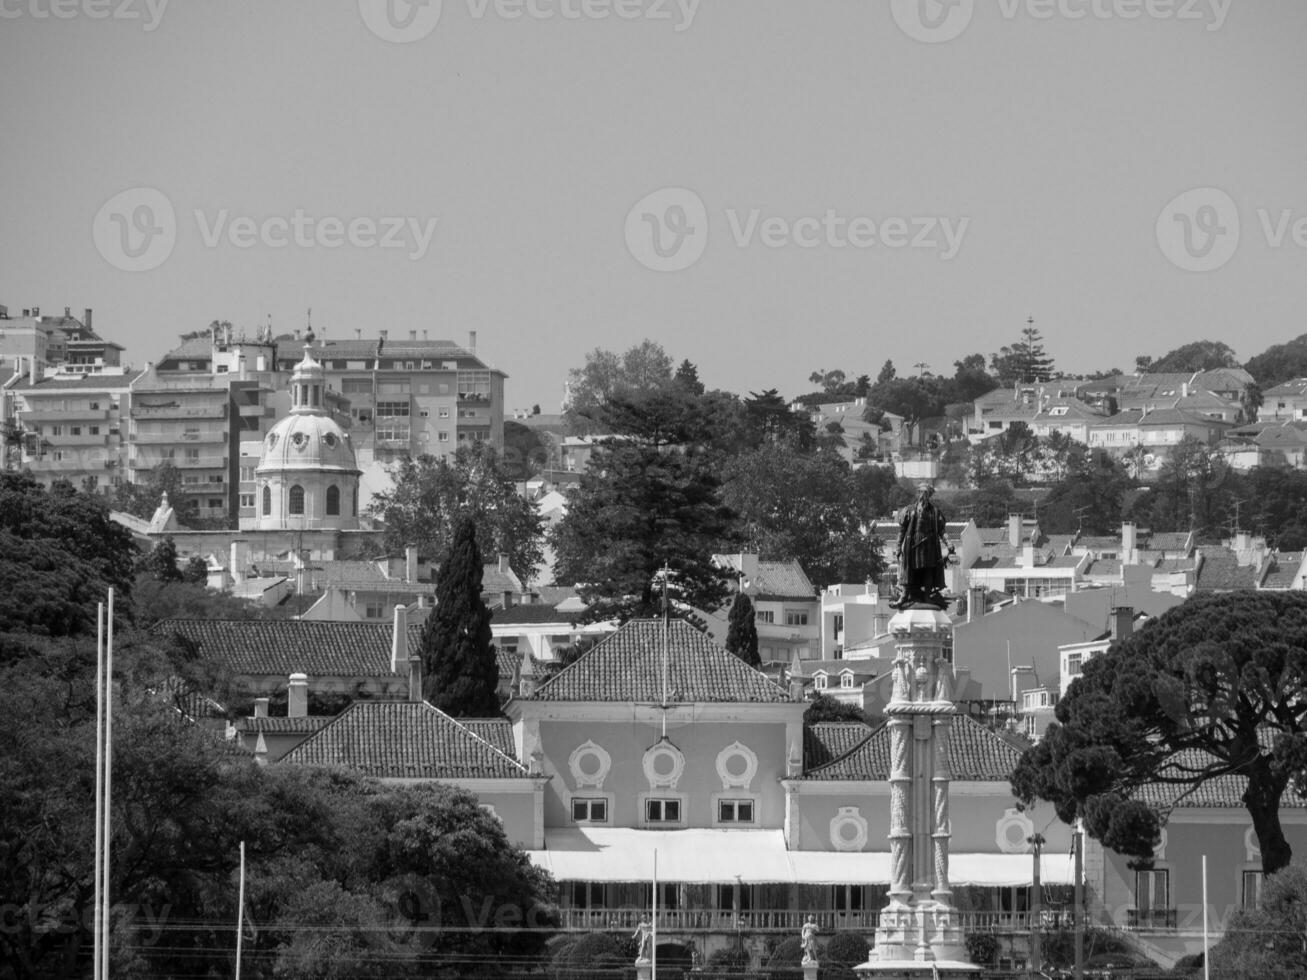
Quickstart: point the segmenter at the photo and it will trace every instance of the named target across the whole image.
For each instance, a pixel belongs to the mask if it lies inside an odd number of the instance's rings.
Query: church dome
[[[263,530],[354,529],[358,527],[360,473],[350,435],[328,414],[325,404],[325,378],[323,368],[306,349],[304,359],[295,367],[290,383],[291,413],[277,422],[263,438],[259,464],[256,469],[256,528]]]

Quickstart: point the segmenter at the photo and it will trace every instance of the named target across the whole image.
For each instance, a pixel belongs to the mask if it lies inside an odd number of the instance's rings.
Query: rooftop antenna
[[[669,614],[668,582],[670,575],[670,569],[665,561],[661,572],[662,582],[662,609],[663,621],[661,650],[662,664],[662,736],[666,739],[666,713],[669,701],[669,655],[668,650]]]

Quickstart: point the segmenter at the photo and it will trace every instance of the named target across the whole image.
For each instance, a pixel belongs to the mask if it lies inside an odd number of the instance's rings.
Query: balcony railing
[[[690,909],[663,909],[658,912],[658,929],[667,931],[730,934],[738,932],[798,933],[809,915],[813,916],[822,932],[827,933],[849,930],[864,932],[874,931],[878,925],[879,911],[797,910],[742,910],[738,914],[728,910]],[[633,930],[646,913],[636,909],[596,909],[566,908],[562,910],[562,927],[570,931]],[[1030,933],[1035,917],[1033,912],[977,911],[956,912],[964,932],[979,932],[1016,935]],[[1039,917],[1042,930],[1072,926],[1071,914],[1045,911]]]
[[[1128,909],[1126,928],[1132,930],[1169,930],[1174,931],[1177,927],[1177,909],[1159,909],[1151,908],[1149,909]]]
[[[227,405],[225,404],[198,407],[194,406],[150,406],[134,404],[131,409],[131,416],[135,418],[227,418]]]
[[[89,422],[107,421],[110,413],[108,409],[84,409],[62,410],[47,409],[35,406],[29,410],[18,413],[22,420],[33,423],[40,422],[82,421]]]

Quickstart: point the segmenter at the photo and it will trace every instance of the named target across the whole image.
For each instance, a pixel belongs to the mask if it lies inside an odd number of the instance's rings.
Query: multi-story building
[[[27,469],[45,486],[61,478],[89,488],[108,488],[122,481],[125,471],[128,409],[134,373],[42,374],[39,361],[28,360],[28,370],[11,378],[0,395],[0,415],[10,443],[5,450],[5,468]]]
[[[15,364],[17,359],[35,358],[40,365],[62,366],[69,363],[78,371],[84,372],[100,360],[103,366],[118,366],[122,346],[101,340],[92,330],[92,309],[86,308],[81,322],[71,315],[71,308],[64,307],[63,315],[42,315],[39,307],[24,308],[19,317],[11,317],[7,307],[0,305],[0,360]]]
[[[166,462],[181,470],[183,490],[197,501],[200,517],[221,520],[236,512],[236,490],[238,474],[238,416],[232,409],[230,386],[226,379],[207,374],[173,379],[163,376],[151,365],[132,382],[127,469],[132,482],[147,482],[151,471]]]
[[[314,356],[324,367],[328,385],[348,401],[359,465],[365,469],[373,462],[387,463],[406,455],[448,455],[461,446],[485,441],[502,450],[504,417],[504,373],[487,365],[476,354],[476,334],[472,331],[466,348],[445,340],[419,339],[417,330],[409,330],[407,340],[391,340],[388,330],[380,331],[379,339],[363,339],[361,329],[354,340],[329,340],[306,335]],[[287,370],[302,353],[285,343],[278,350],[278,365]]]
[[[1307,420],[1307,378],[1295,378],[1272,387],[1264,392],[1262,405],[1258,414],[1259,419],[1268,420]]]

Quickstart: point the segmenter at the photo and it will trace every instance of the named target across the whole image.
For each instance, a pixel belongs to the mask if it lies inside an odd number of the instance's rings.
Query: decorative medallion
[[[1031,846],[1027,840],[1034,834],[1034,825],[1028,816],[1015,808],[1008,808],[1003,816],[996,821],[996,843],[1001,852],[1011,854],[1020,854],[1029,853]]]
[[[295,432],[290,438],[295,449],[302,452],[307,448],[309,440],[307,434],[300,432]]]
[[[650,788],[668,788],[675,789],[684,771],[685,765],[685,755],[667,738],[663,737],[643,754],[642,767]]]
[[[576,788],[591,787],[602,789],[605,779],[611,768],[611,757],[607,751],[592,741],[587,740],[573,751],[569,757],[568,763]]]
[[[276,445],[279,437],[277,432],[274,431],[269,433],[267,439],[267,443],[269,450],[273,449]]]
[[[737,740],[717,754],[716,761],[716,768],[723,790],[738,788],[749,789],[756,774],[759,763],[755,752]]]
[[[329,432],[323,435],[323,442],[329,449],[333,449],[337,446],[338,440],[334,433]]]
[[[868,824],[866,818],[862,816],[857,806],[843,806],[838,808],[836,816],[829,823],[829,834],[832,847],[838,851],[860,851],[866,846],[868,838]]]

